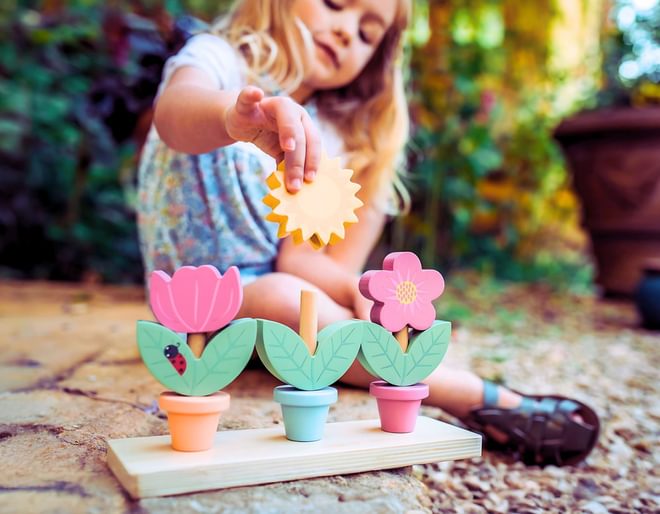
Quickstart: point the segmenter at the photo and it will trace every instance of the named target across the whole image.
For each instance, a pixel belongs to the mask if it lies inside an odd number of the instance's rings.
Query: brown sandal
[[[598,439],[600,424],[597,414],[588,406],[578,401],[555,395],[521,395],[523,399],[519,407],[512,409],[498,407],[498,385],[485,379],[484,384],[484,406],[471,411],[463,421],[466,426],[483,434],[487,448],[512,452],[523,462],[530,465],[571,465],[580,462],[591,452]],[[491,427],[507,435],[508,439],[506,443],[499,443],[488,437],[485,431],[486,427]],[[579,414],[581,421],[574,419],[573,414]]]

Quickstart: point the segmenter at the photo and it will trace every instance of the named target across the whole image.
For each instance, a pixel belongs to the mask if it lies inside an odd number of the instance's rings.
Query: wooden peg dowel
[[[190,333],[187,337],[187,342],[192,352],[196,358],[200,358],[202,354],[205,347],[206,341],[206,333]]]
[[[408,327],[407,325],[399,331],[395,333],[395,338],[399,343],[404,354],[407,350],[409,340],[408,331]]]
[[[302,290],[300,298],[300,310],[299,333],[308,348],[311,355],[314,355],[317,343],[318,322],[317,301],[317,296],[315,292],[307,290]]]

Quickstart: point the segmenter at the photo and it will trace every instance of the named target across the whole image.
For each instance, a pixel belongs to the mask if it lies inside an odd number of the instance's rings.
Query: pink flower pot
[[[377,401],[382,430],[387,432],[400,433],[409,433],[414,431],[418,414],[421,404],[421,400],[429,396],[429,385],[420,383],[409,386],[395,386],[382,381],[375,381],[370,384],[370,394],[375,397]]]

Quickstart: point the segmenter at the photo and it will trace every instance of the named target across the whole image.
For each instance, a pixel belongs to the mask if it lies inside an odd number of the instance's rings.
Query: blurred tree
[[[0,6],[0,274],[17,277],[74,280],[93,276],[110,282],[142,281],[142,267],[135,224],[134,201],[136,153],[149,125],[151,107],[165,59],[181,44],[192,24],[185,17],[174,17],[202,9],[201,17],[211,18],[212,9],[226,9],[229,2],[134,0],[130,1],[70,0],[17,1]]]
[[[598,98],[598,106],[640,106],[660,104],[660,0],[612,0],[613,6],[608,15],[604,40],[605,67],[604,84]]]
[[[557,95],[568,80],[582,80],[582,89],[593,93],[596,83],[591,66],[572,76],[564,69],[552,66],[557,34],[566,35],[555,29],[563,22],[566,5],[556,0],[518,2],[514,0],[430,0],[425,7],[428,11],[429,36],[426,42],[413,48],[411,81],[414,93],[412,110],[416,133],[411,148],[413,212],[394,229],[394,245],[419,251],[428,266],[469,265],[492,271],[500,276],[522,279],[547,278],[551,280],[581,272],[584,283],[590,276],[581,253],[582,235],[577,228],[576,203],[568,188],[561,154],[551,138],[552,129],[565,110],[574,107],[559,101]],[[602,6],[602,0],[583,0],[579,3],[584,13]],[[598,32],[595,23],[589,37],[597,39]]]

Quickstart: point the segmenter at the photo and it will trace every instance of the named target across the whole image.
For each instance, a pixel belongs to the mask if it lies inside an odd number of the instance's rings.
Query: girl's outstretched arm
[[[345,269],[322,250],[316,251],[306,244],[295,245],[290,237],[282,241],[274,269],[279,272],[287,273],[303,279],[319,288],[338,304],[352,311],[355,317],[368,320],[371,303],[360,295],[358,286],[359,276]]]
[[[238,141],[251,142],[277,160],[285,159],[286,165],[286,186],[288,191],[293,193],[300,189],[303,180],[313,180],[320,161],[321,143],[317,128],[303,107],[287,97],[265,97],[263,91],[256,87],[248,86],[239,91],[218,90],[204,71],[191,66],[185,66],[176,71],[156,102],[154,123],[162,140],[171,148],[180,152],[194,154],[205,153]]]
[[[359,274],[364,270],[368,257],[381,236],[385,222],[385,215],[383,211],[370,203],[366,204],[356,211],[359,220],[357,224],[348,226],[344,240],[334,245],[328,246],[326,250],[328,256],[343,268],[354,274]]]
[[[236,103],[239,91],[225,91],[216,89],[206,72],[191,66],[179,68],[174,74],[155,103],[154,123],[160,137],[170,148],[183,153],[197,154],[206,152],[236,142],[226,133],[223,116],[227,108]]]

